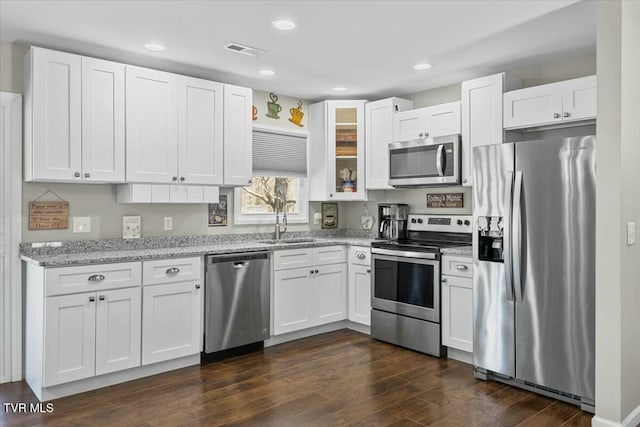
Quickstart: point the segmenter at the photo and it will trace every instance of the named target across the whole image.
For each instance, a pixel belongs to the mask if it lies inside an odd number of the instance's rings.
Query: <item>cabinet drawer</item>
[[[352,246],[349,250],[349,264],[371,266],[371,251],[370,247],[360,247]]]
[[[302,249],[279,250],[274,252],[273,256],[274,264],[274,271],[288,269],[307,267],[312,266],[313,252],[312,248],[304,248]]]
[[[143,284],[148,285],[188,281],[199,281],[202,274],[202,265],[200,256],[190,258],[176,258],[163,260],[143,261]]]
[[[141,284],[141,262],[132,262],[130,263],[124,263],[93,265],[72,267],[48,268],[45,271],[45,295],[48,296],[60,295],[83,292],[89,292],[101,290],[137,286]]]
[[[442,259],[441,275],[447,275],[472,278],[472,269],[473,263],[471,257],[458,256],[444,255]]]
[[[346,262],[346,246],[328,246],[326,247],[321,247],[313,248],[313,261],[314,265],[322,265],[342,263]]]

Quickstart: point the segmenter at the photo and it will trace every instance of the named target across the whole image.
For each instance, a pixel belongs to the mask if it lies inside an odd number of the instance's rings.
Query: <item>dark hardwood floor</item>
[[[486,382],[474,379],[471,366],[452,360],[441,360],[383,343],[347,329],[274,346],[259,352],[201,366],[191,367],[53,401],[54,412],[46,414],[14,414],[0,410],[0,425],[30,425],[185,426],[208,425],[314,426],[354,425],[417,426],[421,425],[456,426],[590,426],[592,416],[573,406],[495,382]],[[25,382],[0,385],[0,402],[38,402]]]

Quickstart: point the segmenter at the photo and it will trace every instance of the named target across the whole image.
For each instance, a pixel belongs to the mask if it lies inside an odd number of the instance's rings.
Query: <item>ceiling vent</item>
[[[224,48],[230,51],[247,55],[256,57],[260,54],[264,53],[264,50],[259,49],[243,45],[236,43],[230,43],[226,45],[225,44]]]

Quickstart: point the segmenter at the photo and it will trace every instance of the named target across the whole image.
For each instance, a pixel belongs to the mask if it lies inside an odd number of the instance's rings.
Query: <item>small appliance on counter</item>
[[[379,220],[378,239],[393,240],[403,240],[406,236],[408,213],[409,207],[405,204],[398,204],[380,203],[378,206],[378,216]]]

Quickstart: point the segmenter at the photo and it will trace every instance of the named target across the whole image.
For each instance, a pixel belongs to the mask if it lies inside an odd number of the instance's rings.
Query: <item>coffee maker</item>
[[[402,204],[380,203],[378,206],[378,214],[379,222],[378,239],[395,240],[401,240],[406,238],[407,229],[408,205]]]

